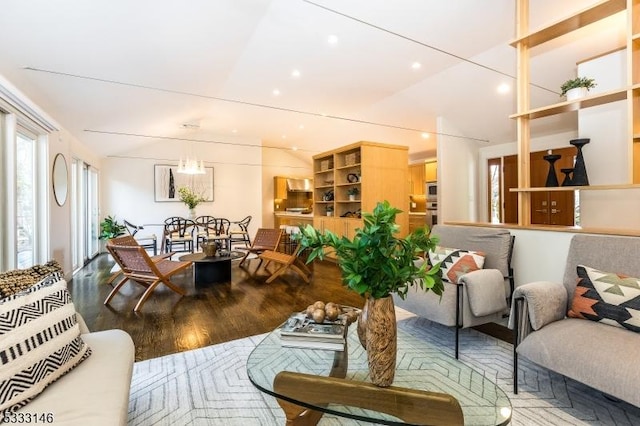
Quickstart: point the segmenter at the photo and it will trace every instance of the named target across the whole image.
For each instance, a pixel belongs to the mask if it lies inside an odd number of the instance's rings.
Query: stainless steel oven
[[[437,201],[437,181],[428,181],[430,182],[426,182],[426,186],[425,191],[427,201],[433,201],[433,202]]]
[[[426,224],[430,227],[437,224],[438,222],[437,202],[435,201],[427,201],[426,206]]]

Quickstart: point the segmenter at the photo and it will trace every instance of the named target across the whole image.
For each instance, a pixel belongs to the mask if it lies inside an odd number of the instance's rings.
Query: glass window
[[[36,249],[35,245],[36,227],[36,175],[35,171],[36,151],[36,138],[23,133],[18,133],[16,140],[16,215],[16,245],[15,249],[17,257],[16,262],[18,268],[26,268],[36,263]]]
[[[501,223],[501,168],[501,159],[498,158],[488,160],[489,192],[489,221],[492,223]]]

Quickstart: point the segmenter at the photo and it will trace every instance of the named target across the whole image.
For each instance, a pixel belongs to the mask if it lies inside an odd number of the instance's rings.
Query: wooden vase
[[[365,301],[364,305],[358,318],[357,327],[357,332],[359,340],[363,348],[366,350],[366,328],[368,312],[368,297]]]
[[[381,387],[389,387],[393,382],[396,365],[397,343],[397,333],[395,312],[393,300],[391,296],[378,299],[368,298],[366,305],[366,347],[370,377],[372,383]]]

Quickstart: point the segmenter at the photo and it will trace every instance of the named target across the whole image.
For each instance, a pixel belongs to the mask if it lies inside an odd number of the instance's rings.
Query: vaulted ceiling
[[[454,123],[461,136],[485,145],[516,141],[514,122],[507,117],[515,111],[516,51],[507,44],[515,37],[515,0],[199,0],[93,0],[4,0],[0,6],[0,73],[73,134],[101,156],[121,155],[162,138],[181,138],[244,143],[249,139],[266,145],[317,152],[362,139],[409,145],[412,154],[433,153],[437,116]],[[559,84],[575,75],[576,62],[624,45],[624,15],[620,14],[532,51],[532,101],[535,106],[558,102]],[[531,4],[531,29],[536,29],[596,2],[592,0],[537,0]],[[534,136],[575,128],[575,116],[567,114],[535,123]],[[498,95],[496,87],[506,83],[512,91]],[[199,130],[181,128],[181,123],[199,123]]]

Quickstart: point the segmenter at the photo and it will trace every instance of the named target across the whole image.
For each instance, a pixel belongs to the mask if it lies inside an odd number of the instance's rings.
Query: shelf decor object
[[[571,174],[573,173],[574,169],[575,168],[562,168],[561,171],[565,176],[561,186],[573,186]]]
[[[572,186],[585,186],[589,185],[589,182],[587,174],[586,167],[582,151],[583,146],[589,143],[591,139],[585,138],[580,139],[576,139],[570,140],[570,144],[575,146],[577,149],[577,153],[574,168],[572,180]]]
[[[571,79],[562,84],[561,89],[561,97],[566,95],[567,101],[571,101],[577,99],[587,96],[590,89],[596,86],[594,79],[586,77],[576,77],[578,78]]]
[[[549,162],[549,169],[545,185],[547,187],[555,187],[559,186],[555,168],[555,162],[562,157],[561,155],[553,154],[549,154],[542,157],[545,161]]]

